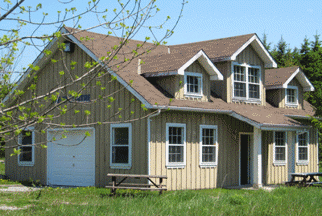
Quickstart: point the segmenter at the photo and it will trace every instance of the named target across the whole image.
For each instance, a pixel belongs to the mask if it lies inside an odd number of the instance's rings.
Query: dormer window
[[[185,96],[192,97],[202,97],[203,92],[202,85],[203,87],[202,80],[202,74],[198,73],[189,72],[185,72],[184,79],[185,83],[184,84],[184,92]]]
[[[286,102],[285,102],[287,106],[298,106],[298,88],[295,86],[288,86],[285,90],[285,98]]]
[[[243,64],[233,63],[233,98],[239,100],[254,100],[256,101],[260,100],[260,67],[256,66],[252,66],[245,64]]]

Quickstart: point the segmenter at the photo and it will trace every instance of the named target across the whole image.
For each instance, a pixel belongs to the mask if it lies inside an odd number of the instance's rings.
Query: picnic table
[[[291,177],[291,179],[290,181],[285,183],[287,185],[291,186],[295,185],[304,186],[310,186],[322,184],[322,182],[320,182],[315,178],[322,176],[322,173],[318,172],[314,172],[310,173],[290,173]],[[302,180],[295,181],[295,178],[299,178]]]
[[[106,188],[110,188],[113,195],[115,195],[116,191],[116,189],[125,189],[144,190],[158,190],[161,195],[163,190],[167,190],[166,185],[162,185],[163,179],[167,179],[167,176],[154,175],[150,175],[130,174],[120,174],[108,173],[107,175],[108,177],[112,177],[112,182],[108,183],[113,185],[109,186],[105,186]],[[148,184],[127,183],[124,183],[124,181],[129,178],[140,179],[145,179],[149,180],[147,181],[152,183],[153,184],[146,183]],[[157,184],[152,180],[153,178],[158,179],[159,179],[159,184]],[[118,177],[122,179],[118,183],[117,180]],[[156,187],[151,187],[151,186],[155,186]]]

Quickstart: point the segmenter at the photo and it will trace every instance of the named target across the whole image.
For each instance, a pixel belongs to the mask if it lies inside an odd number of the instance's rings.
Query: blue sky
[[[228,37],[252,33],[256,33],[261,39],[265,31],[268,37],[268,42],[272,42],[275,46],[282,36],[291,48],[298,47],[299,49],[306,35],[312,41],[316,32],[322,35],[322,28],[321,24],[322,18],[322,1],[309,0],[305,1],[289,0],[268,0],[264,1],[258,0],[245,0],[241,1],[233,0],[222,0],[218,1],[210,0],[189,0],[184,9],[182,17],[177,27],[173,36],[167,40],[169,45],[176,44],[193,42]],[[171,16],[171,21],[163,28],[166,29],[173,25],[174,20],[179,14],[181,6],[181,0],[157,0],[157,5],[161,10],[159,14],[152,20],[152,24],[157,23],[165,19],[167,15]],[[42,11],[54,15],[59,10],[57,1],[44,1]],[[17,67],[18,70],[32,62],[38,54],[36,50],[30,50],[27,55],[25,54],[20,62],[21,68]],[[86,28],[96,23],[94,15],[92,14],[82,19],[82,27]],[[101,8],[108,8],[110,11],[114,9],[116,0],[102,0]],[[76,0],[70,5],[62,5],[66,7],[76,6],[79,12],[82,4],[87,4],[88,0]],[[149,33],[143,30],[135,38],[141,40]],[[50,33],[56,29],[52,27],[40,29],[40,32]],[[36,5],[39,1],[34,0],[26,1],[26,5]],[[102,30],[96,29],[95,32],[103,32]],[[40,19],[40,17],[34,16],[35,20]]]

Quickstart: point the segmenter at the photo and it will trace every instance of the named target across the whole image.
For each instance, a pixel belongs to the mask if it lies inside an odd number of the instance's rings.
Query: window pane
[[[303,133],[299,135],[298,138],[299,146],[307,146],[307,139],[306,141],[307,134],[305,133]]]
[[[299,147],[299,160],[308,160],[308,151],[307,147]]]
[[[285,146],[285,132],[275,132],[275,145],[278,146]]]
[[[112,147],[112,163],[121,163],[128,164],[129,160],[129,147],[127,146],[122,147],[116,146],[114,147]]]
[[[287,97],[287,103],[296,103],[296,99],[295,92],[297,90],[293,89],[287,89],[287,94],[286,99]]]
[[[216,162],[216,154],[215,138],[216,140],[215,133],[215,129],[205,128],[203,128],[202,131],[202,152],[201,159],[202,157],[202,162]]]
[[[285,159],[285,147],[275,147],[275,160],[284,161]]]
[[[246,85],[245,83],[241,83],[235,82],[234,85],[234,96],[239,97],[246,97]]]
[[[253,68],[248,68],[248,76],[249,82],[254,83],[259,83],[259,69]]]
[[[129,139],[128,134],[129,136],[129,130],[126,126],[126,128],[114,128],[114,144],[121,145],[128,145]]]
[[[215,155],[216,147],[214,146],[205,146],[207,147],[202,147],[202,162],[216,162],[216,153]]]
[[[195,76],[187,76],[187,92],[190,93],[200,93],[201,86],[200,85],[201,83],[199,81],[199,77]]]
[[[169,162],[183,162],[183,146],[169,146]]]
[[[183,128],[177,127],[169,127],[169,144],[184,144],[183,135]]]
[[[234,66],[234,80],[237,81],[245,81],[245,68],[240,66]]]
[[[259,99],[259,85],[249,84],[249,98],[254,98]]]

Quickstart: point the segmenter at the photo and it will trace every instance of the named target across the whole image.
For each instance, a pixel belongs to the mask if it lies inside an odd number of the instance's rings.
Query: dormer
[[[303,72],[300,67],[296,66],[295,67],[291,67],[275,69],[266,70],[265,81],[267,100],[270,103],[274,106],[280,108],[287,108],[304,109],[304,103],[303,95],[304,97],[304,92],[309,91],[314,91],[314,88],[312,84],[308,79]]]
[[[142,75],[158,88],[165,94],[176,99],[186,100],[209,101],[210,95],[210,81],[223,80],[223,76],[220,72],[204,52],[203,50],[199,50],[197,53],[193,54],[170,53],[166,54],[162,54],[155,56],[148,56],[139,60],[138,69],[138,73]]]

